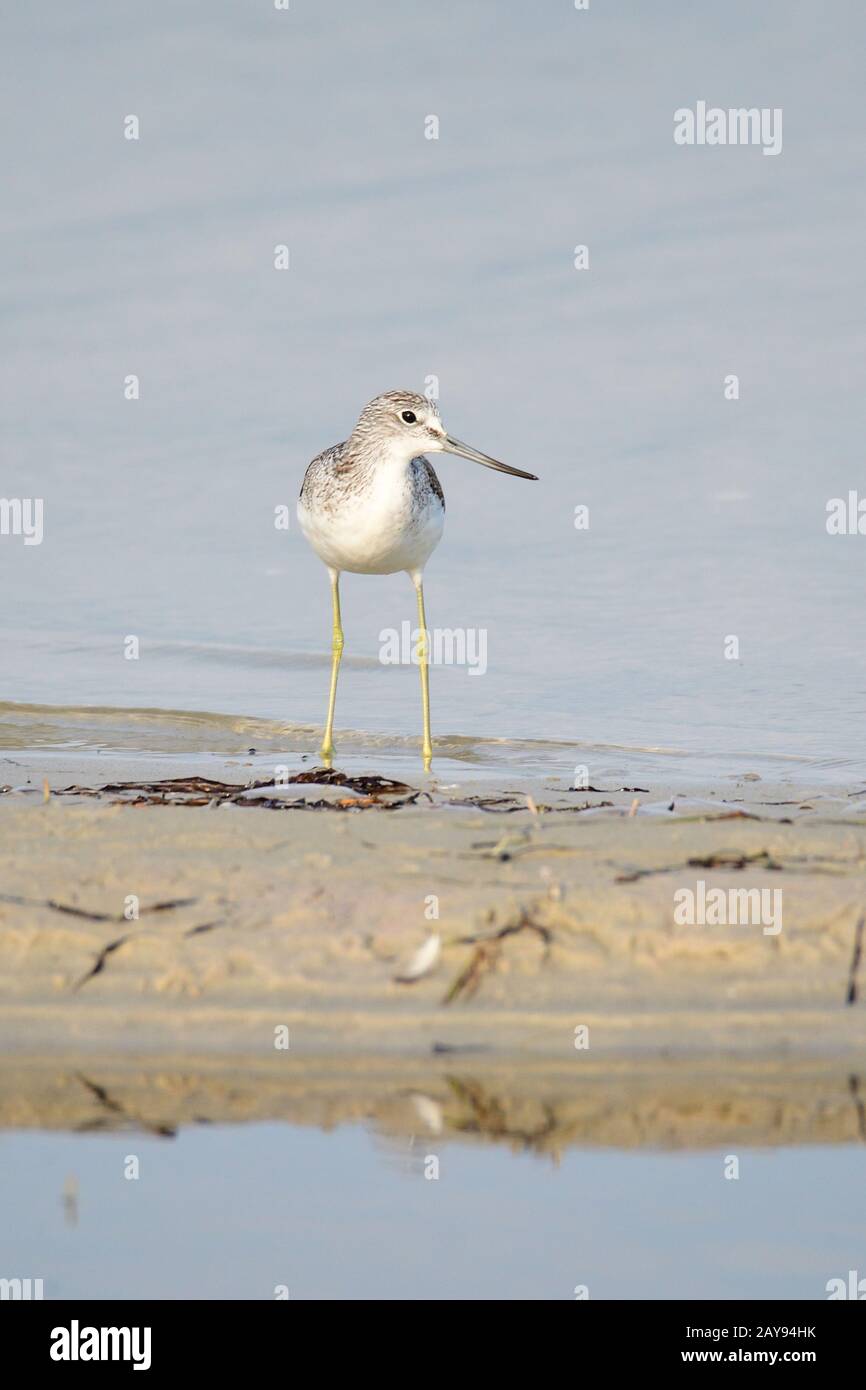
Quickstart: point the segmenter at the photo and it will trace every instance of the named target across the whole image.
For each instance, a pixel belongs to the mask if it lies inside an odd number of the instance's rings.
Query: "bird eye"
[[[410,410],[404,410],[401,414],[402,420],[408,424],[415,423],[417,419],[415,413]]]

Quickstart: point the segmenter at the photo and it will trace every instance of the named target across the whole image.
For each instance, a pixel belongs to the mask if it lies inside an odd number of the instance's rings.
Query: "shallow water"
[[[11,1133],[1,1138],[5,1176],[0,1198],[5,1276],[43,1278],[46,1298],[272,1298],[279,1284],[295,1299],[573,1299],[576,1285],[587,1285],[590,1298],[822,1299],[828,1282],[862,1266],[861,1207],[863,1149],[825,1147],[739,1152],[740,1179],[724,1179],[725,1151],[685,1154],[567,1151],[558,1164],[531,1155],[437,1144],[429,1139],[383,1143],[357,1124],[334,1133],[265,1124],[185,1130],[175,1140],[128,1134],[104,1137]],[[139,1158],[139,1179],[124,1178],[130,1156]],[[63,1203],[63,1188],[74,1175],[78,1196]],[[439,1159],[439,1178],[425,1178],[431,1156]]]
[[[553,741],[564,748],[674,749],[697,776],[742,772],[760,760],[806,759],[808,776],[855,776],[866,764],[866,671],[861,616],[863,537],[826,534],[826,503],[862,482],[862,252],[864,135],[856,58],[864,14],[856,6],[813,7],[734,0],[721,20],[673,6],[557,7],[378,4],[395,42],[382,43],[350,0],[308,8],[100,4],[79,14],[48,4],[9,18],[7,102],[17,139],[1,253],[15,284],[4,305],[13,358],[1,388],[6,431],[2,494],[45,499],[43,544],[0,536],[2,692],[22,704],[200,710],[306,727],[323,718],[329,633],[327,577],[296,529],[275,530],[274,507],[293,504],[308,459],[347,433],[361,405],[377,391],[438,376],[444,420],[460,436],[542,476],[532,485],[448,457],[437,461],[448,499],[447,535],[427,570],[430,625],[487,633],[487,672],[446,665],[433,671],[434,732],[447,738]],[[343,587],[347,643],[337,725],[368,734],[370,756],[418,734],[417,672],[380,662],[381,632],[413,617],[409,582],[348,576]],[[746,99],[784,108],[785,147],[775,159],[754,148],[679,148],[672,141],[672,109],[699,96],[735,104]],[[140,141],[122,139],[125,113],[140,115]],[[590,271],[572,269],[575,243],[590,245]],[[273,270],[273,246],[290,245],[291,270]],[[424,115],[440,115],[440,140],[423,139]],[[724,400],[723,376],[740,375],[740,400]],[[124,401],[123,380],[139,374],[141,399]],[[530,772],[547,766],[524,749],[517,761]],[[574,530],[576,506],[589,507],[589,530]],[[139,659],[123,658],[127,635],[140,639]],[[739,638],[739,660],[723,656],[729,635]]]
[[[835,1065],[784,1060],[676,1064],[645,1060],[575,1072],[568,1058],[505,1061],[481,1048],[445,1056],[290,1060],[140,1057],[134,1062],[83,1054],[67,1061],[21,1060],[0,1070],[3,1260],[0,1276],[43,1279],[45,1297],[270,1298],[281,1283],[293,1298],[573,1298],[576,1284],[588,1285],[590,1298],[824,1298],[827,1281],[863,1268],[860,1212],[866,1118],[860,1078]]]
[[[0,702],[0,786],[40,785],[46,775],[54,786],[63,786],[65,778],[88,783],[197,774],[230,780],[273,777],[278,769],[298,770],[320,762],[321,725],[292,725],[280,721],[191,710],[42,706]],[[617,787],[643,783],[635,790],[705,788],[722,778],[721,790],[753,779],[797,794],[820,787],[849,798],[860,768],[857,760],[740,751],[727,754],[690,752],[680,747],[660,748],[536,738],[518,739],[436,735],[433,773],[439,780],[451,778],[473,781],[492,778],[553,779],[547,785]],[[417,780],[423,775],[417,737],[343,729],[338,736],[338,765],[347,772],[377,770]]]

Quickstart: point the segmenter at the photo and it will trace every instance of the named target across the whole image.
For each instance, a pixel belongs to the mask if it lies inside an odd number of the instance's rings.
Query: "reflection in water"
[[[7,1265],[44,1277],[46,1298],[272,1298],[280,1285],[295,1299],[570,1298],[580,1284],[595,1298],[825,1298],[828,1282],[861,1265],[862,1233],[851,1198],[863,1181],[863,1079],[820,1064],[596,1066],[494,1061],[477,1053],[470,1058],[273,1060],[195,1058],[75,1061],[71,1066],[33,1059],[0,1067],[0,1135],[4,1164],[0,1217]],[[139,1181],[127,1181],[129,1154],[135,1154]],[[737,1181],[729,1181],[731,1154],[738,1155]]]
[[[732,1061],[722,1069],[711,1064],[615,1064],[591,1067],[583,1060],[571,1066],[538,1061],[509,1064],[476,1055],[461,1060],[357,1058],[239,1062],[211,1058],[133,1059],[119,1063],[91,1059],[69,1071],[44,1058],[0,1064],[0,1128],[68,1130],[85,1134],[139,1132],[169,1140],[187,1126],[275,1121],[328,1129],[343,1123],[364,1122],[382,1136],[404,1141],[419,1138],[489,1144],[554,1159],[574,1147],[705,1149],[718,1145],[767,1146],[866,1143],[866,1079],[836,1066],[798,1061],[757,1064]]]
[[[79,1182],[76,1174],[69,1174],[64,1181],[62,1196],[62,1205],[66,1224],[73,1228],[77,1226],[79,1214],[78,1206],[79,1192]]]

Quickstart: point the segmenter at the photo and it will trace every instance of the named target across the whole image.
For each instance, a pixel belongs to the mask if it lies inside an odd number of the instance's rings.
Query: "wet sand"
[[[74,1128],[276,1116],[331,1124],[362,1113],[401,1125],[430,1124],[446,1132],[538,1135],[538,1142],[706,1143],[735,1131],[762,1142],[854,1140],[865,1132],[858,1073],[866,1048],[865,968],[858,957],[866,868],[866,805],[855,787],[814,793],[747,780],[681,797],[674,787],[574,792],[549,782],[510,787],[420,779],[403,791],[299,783],[245,792],[236,768],[233,791],[150,793],[204,804],[143,804],[140,789],[90,796],[5,792],[0,799],[0,1124]],[[779,931],[760,925],[684,925],[675,920],[675,892],[717,888],[781,890]],[[432,931],[441,939],[435,968],[412,983],[397,982]]]

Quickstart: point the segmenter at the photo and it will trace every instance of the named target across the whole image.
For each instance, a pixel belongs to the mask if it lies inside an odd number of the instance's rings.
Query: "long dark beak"
[[[443,447],[445,451],[450,452],[498,471],[529,480],[538,480],[537,476],[502,463],[484,454],[450,435],[446,435]]]

